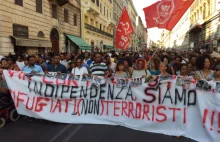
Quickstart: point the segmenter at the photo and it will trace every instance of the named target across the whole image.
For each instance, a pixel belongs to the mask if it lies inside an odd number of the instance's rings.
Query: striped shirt
[[[90,66],[90,71],[92,75],[100,76],[104,77],[105,76],[105,72],[108,71],[108,68],[106,64],[104,63],[100,63],[96,64],[93,62]]]

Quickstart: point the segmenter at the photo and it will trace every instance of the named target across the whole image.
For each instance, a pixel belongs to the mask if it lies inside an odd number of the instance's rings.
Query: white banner
[[[119,80],[120,79],[110,80],[87,79],[78,81],[67,75],[52,77],[54,76],[26,76],[21,72],[8,71],[4,70],[4,75],[8,85],[17,110],[19,114],[26,115],[32,117],[63,123],[79,123],[100,124],[119,125],[138,130],[157,133],[161,133],[174,136],[184,136],[202,142],[219,142],[220,138],[220,92],[220,84],[217,82],[207,82],[202,80],[196,83],[192,78],[184,78],[172,76],[166,77],[158,77],[149,83],[145,83],[145,81],[141,79]]]

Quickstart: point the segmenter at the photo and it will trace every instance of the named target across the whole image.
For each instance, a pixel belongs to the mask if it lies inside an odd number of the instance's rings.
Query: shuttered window
[[[36,12],[42,13],[42,0],[36,0]]]
[[[74,14],[74,26],[77,26],[77,14]]]
[[[57,18],[57,6],[53,4],[52,5],[52,18],[58,19]]]
[[[68,24],[68,10],[66,9],[64,9],[64,22],[67,22]]]
[[[20,5],[18,6],[23,6],[23,0],[15,0],[15,4]]]

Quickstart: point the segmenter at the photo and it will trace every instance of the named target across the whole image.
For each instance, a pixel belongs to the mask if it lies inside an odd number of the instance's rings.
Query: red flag
[[[159,1],[150,6],[143,9],[144,10],[147,27],[148,28],[158,27],[159,28],[163,28],[171,31],[184,14],[194,1],[195,0],[161,0],[163,1]]]
[[[129,45],[130,41],[130,34],[134,33],[134,31],[128,14],[126,7],[123,10],[119,21],[118,24],[116,31],[116,48],[119,48],[123,50],[127,49]]]

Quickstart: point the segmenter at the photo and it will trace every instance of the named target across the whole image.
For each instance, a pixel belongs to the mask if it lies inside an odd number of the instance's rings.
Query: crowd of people
[[[219,53],[215,52],[210,53],[208,52],[193,51],[193,50],[186,51],[166,50],[157,49],[156,51],[152,50],[148,50],[144,52],[135,53],[126,51],[122,52],[118,52],[113,51],[109,52],[97,53],[84,52],[80,54],[72,53],[59,53],[61,54],[48,53],[31,55],[23,54],[18,54],[14,55],[10,54],[8,56],[2,57],[0,64],[0,95],[8,93],[7,88],[8,90],[7,84],[2,76],[3,70],[11,70],[22,71],[26,73],[42,73],[55,72],[59,74],[66,74],[68,73],[74,75],[92,75],[107,78],[115,77],[116,78],[138,78],[154,76],[160,75],[165,76],[173,75],[193,77],[198,80],[205,80],[209,81],[212,80],[216,81],[220,81],[220,57]]]
[[[143,52],[135,53],[126,51],[118,52],[113,51],[109,52],[97,53],[89,52],[77,53],[59,53],[61,54],[48,53],[31,55],[23,54],[16,54],[14,55],[10,54],[0,59],[0,97],[4,94],[9,94],[8,86],[3,76],[3,70],[9,70],[22,71],[26,73],[39,73],[41,74],[51,72],[55,72],[59,74],[87,75],[92,75],[101,77],[106,78],[116,77],[117,78],[138,78],[154,76],[160,75],[163,76],[168,76],[173,75],[182,76],[193,77],[198,80],[202,80],[203,79],[208,81],[212,80],[216,81],[220,81],[220,54],[216,52],[202,52],[194,50],[185,51],[167,50],[157,49],[155,50],[148,50]]]
[[[138,78],[158,75],[165,76],[171,75],[186,76],[192,76],[198,80],[204,79],[210,81],[208,80],[213,80],[220,81],[220,57],[219,53],[215,52],[212,53],[189,50],[190,51],[163,50],[159,49],[155,51],[148,50],[144,52],[135,53],[129,52],[113,52],[94,53],[84,52],[80,54],[70,53],[63,53],[57,54],[49,53],[30,55],[24,54],[20,55],[20,54],[13,55],[9,54],[1,59],[0,69],[3,70],[3,69],[21,71],[28,73],[46,73],[51,72],[64,73],[69,73],[75,75],[94,75],[99,76],[105,78],[113,77],[122,78]]]

